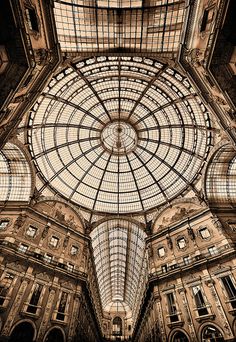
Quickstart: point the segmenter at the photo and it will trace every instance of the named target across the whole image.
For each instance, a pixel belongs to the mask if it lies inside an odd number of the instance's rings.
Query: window
[[[226,276],[221,278],[223,284],[227,293],[227,295],[229,298],[231,305],[235,310],[236,308],[236,289],[235,285],[232,280],[230,276],[228,275]]]
[[[167,293],[167,298],[168,310],[170,317],[170,321],[173,322],[179,321],[178,314],[177,315],[177,310],[175,302],[174,294],[173,293],[169,293],[168,295]]]
[[[202,227],[199,231],[200,235],[202,239],[209,239],[211,235],[210,234],[209,230],[205,227],[203,229]]]
[[[190,264],[191,260],[190,256],[187,256],[183,258],[183,261],[185,265],[186,265]]]
[[[26,8],[26,15],[28,24],[30,29],[34,31],[39,32],[38,23],[36,12],[33,8]]]
[[[67,304],[68,293],[64,292],[62,292],[59,304],[57,313],[56,318],[58,320],[62,320],[63,322],[65,318],[66,302]]]
[[[9,224],[9,220],[0,220],[0,230],[4,230],[8,225]]]
[[[58,238],[54,236],[52,236],[50,240],[50,244],[49,242],[50,246],[55,247],[57,247],[59,242],[59,238]]]
[[[6,273],[3,279],[1,280],[0,285],[0,305],[3,305],[7,295],[10,287],[14,278],[14,275],[9,273]]]
[[[35,286],[30,300],[29,304],[27,308],[27,312],[29,312],[35,314],[37,310],[37,306],[39,301],[40,295],[42,291],[43,287],[43,285],[39,284],[35,284]]]
[[[20,244],[18,250],[19,252],[24,253],[28,250],[28,246],[24,244]]]
[[[71,253],[70,251],[71,255],[77,255],[78,253],[79,248],[76,246],[72,245],[71,248]]]
[[[194,298],[196,305],[199,317],[200,316],[207,315],[208,313],[208,311],[206,307],[205,301],[202,292],[201,288],[198,284],[198,286],[194,286],[192,289]]]
[[[157,252],[159,257],[164,257],[165,255],[165,251],[164,247],[160,247],[160,249],[159,247]]]
[[[167,265],[162,265],[161,267],[162,273],[166,273],[168,269]]]
[[[52,262],[52,256],[48,254],[45,254],[44,257],[44,261],[50,263]]]
[[[186,241],[184,237],[182,238],[177,239],[177,243],[179,248],[182,249],[186,247]]]
[[[29,226],[26,232],[26,235],[33,238],[36,236],[37,228],[33,227],[34,226]]]
[[[67,267],[68,271],[73,272],[74,270],[74,265],[70,263],[68,263]]]
[[[210,255],[214,255],[218,253],[217,250],[216,246],[211,246],[213,247],[209,247],[208,250]]]

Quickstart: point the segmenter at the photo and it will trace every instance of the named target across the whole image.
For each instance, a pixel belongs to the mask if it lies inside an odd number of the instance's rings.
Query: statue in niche
[[[169,248],[169,249],[173,249],[173,243],[170,236],[168,235],[166,235],[167,244]]]
[[[20,213],[16,220],[14,224],[14,230],[17,231],[23,226],[26,220],[26,217],[25,213]]]
[[[44,239],[47,235],[51,224],[48,222],[44,229],[42,233],[42,238]]]
[[[191,240],[195,240],[195,235],[193,230],[190,225],[187,227],[187,231],[189,236]]]

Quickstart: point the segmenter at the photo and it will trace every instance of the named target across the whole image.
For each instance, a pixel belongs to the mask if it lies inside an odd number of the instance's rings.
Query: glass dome
[[[153,59],[137,57],[110,57],[92,58],[73,63],[55,76],[41,95],[31,113],[29,120],[28,141],[33,159],[45,183],[39,191],[49,187],[66,198],[91,211],[111,213],[128,213],[143,212],[165,203],[184,192],[197,177],[202,167],[210,146],[210,122],[204,106],[187,79],[166,65]]]

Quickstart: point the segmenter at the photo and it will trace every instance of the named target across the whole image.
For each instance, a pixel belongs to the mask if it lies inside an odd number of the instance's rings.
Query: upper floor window
[[[33,227],[34,226],[29,226],[26,231],[26,235],[33,238],[36,236],[37,228]]]
[[[36,12],[34,8],[28,8],[27,6],[26,10],[26,14],[27,20],[30,30],[34,31],[39,32],[38,20],[37,17]]]
[[[234,309],[236,308],[236,289],[235,285],[230,276],[231,275],[228,275],[221,278],[221,279],[228,296],[231,304]]]
[[[30,299],[29,304],[27,308],[27,312],[29,312],[35,314],[37,310],[37,307],[39,300],[43,287],[43,285],[39,284],[35,284],[33,292]]]
[[[164,257],[165,255],[165,251],[164,247],[159,247],[161,248],[158,248],[157,252],[159,257]]]
[[[28,246],[24,244],[20,244],[18,250],[20,252],[24,253],[28,250]]]
[[[199,316],[207,315],[208,314],[208,310],[207,310],[204,297],[200,285],[199,285],[192,287],[192,289],[194,298],[198,313]]]
[[[0,221],[0,230],[4,230],[8,225],[9,224],[9,220],[5,219],[1,220]]]
[[[58,308],[57,312],[56,319],[64,321],[65,317],[66,305],[68,297],[68,293],[64,292],[62,292]]]
[[[186,241],[184,237],[177,239],[177,244],[180,250],[181,249],[182,249],[186,247]]]
[[[167,295],[167,299],[168,309],[170,317],[170,321],[173,322],[179,321],[178,315],[177,313],[177,309],[175,301],[175,298],[173,293],[168,293]]]
[[[50,263],[52,262],[52,256],[48,254],[45,254],[44,257],[44,261]]]
[[[186,265],[190,264],[191,260],[190,256],[187,256],[183,258],[183,261],[185,265]]]
[[[209,231],[208,228],[204,227],[205,228],[201,228],[199,231],[200,235],[202,239],[207,239],[211,237],[209,236],[211,236]]]
[[[218,253],[216,246],[212,246],[208,248],[209,253],[210,255],[214,255]]]
[[[78,253],[79,248],[76,246],[72,245],[71,248],[70,254],[73,255],[77,255]]]
[[[56,247],[57,247],[59,242],[59,238],[58,238],[54,236],[52,236],[49,243],[51,245],[49,246]]]
[[[161,266],[162,273],[166,273],[168,269],[168,266],[166,264]]]
[[[70,263],[68,263],[67,266],[68,271],[73,272],[74,270],[74,265]]]

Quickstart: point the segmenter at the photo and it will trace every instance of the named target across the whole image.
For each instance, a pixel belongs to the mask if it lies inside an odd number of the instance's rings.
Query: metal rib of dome
[[[146,211],[169,201],[180,194],[189,187],[200,171],[210,145],[209,118],[203,105],[188,80],[166,65],[152,59],[137,57],[96,57],[73,63],[54,77],[40,97],[32,110],[29,121],[28,138],[33,159],[45,182],[40,191],[50,185],[52,189],[74,202],[90,210],[111,213],[121,213]]]

